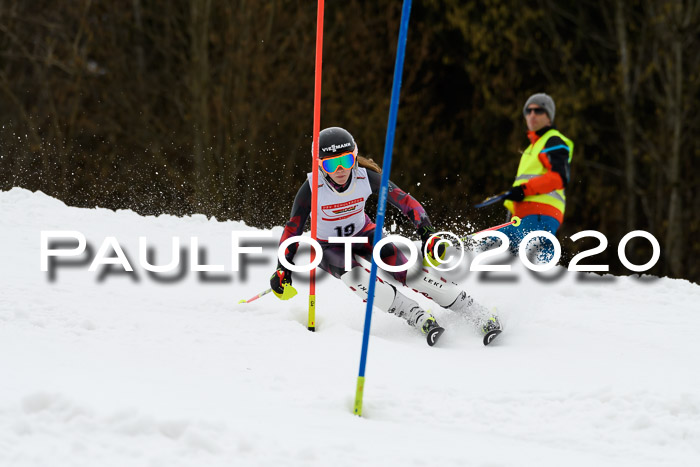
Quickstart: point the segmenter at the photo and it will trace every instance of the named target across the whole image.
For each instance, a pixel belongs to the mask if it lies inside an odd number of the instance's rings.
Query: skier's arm
[[[411,220],[418,231],[422,227],[431,225],[430,220],[425,210],[419,202],[409,194],[400,189],[397,185],[389,180],[388,193],[388,202],[393,206],[401,210],[403,214]],[[381,182],[381,174],[368,170],[367,172],[371,188],[373,193],[378,193]]]
[[[308,178],[298,191],[292,207],[289,221],[285,225],[284,231],[280,239],[280,244],[290,237],[302,235],[306,223],[309,218],[311,210],[311,191]],[[285,256],[288,261],[292,262],[298,249],[298,243],[292,243],[285,251]]]
[[[548,193],[554,190],[565,188],[568,183],[570,170],[569,157],[570,150],[565,144],[563,140],[557,136],[552,136],[547,142],[544,149],[538,156],[540,161],[547,170],[547,173],[534,178],[528,181],[523,187],[525,196]]]

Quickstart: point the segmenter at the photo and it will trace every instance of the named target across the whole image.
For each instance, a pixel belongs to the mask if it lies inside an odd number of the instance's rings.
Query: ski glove
[[[280,295],[284,293],[284,288],[283,284],[292,285],[292,272],[280,264],[278,266],[275,272],[270,279],[270,287],[276,294]]]
[[[441,237],[437,236],[432,236],[437,232],[435,230],[432,226],[428,225],[429,226],[424,226],[419,229],[419,233],[421,238],[422,243],[421,250],[421,254],[427,251],[427,255],[434,259],[433,249],[434,250],[435,243],[440,241]],[[437,249],[438,256],[442,259],[445,255],[446,247],[445,243],[440,243]]]
[[[524,185],[519,185],[509,190],[504,193],[505,194],[504,199],[511,200],[516,202],[520,202],[524,200],[525,196],[524,189]]]

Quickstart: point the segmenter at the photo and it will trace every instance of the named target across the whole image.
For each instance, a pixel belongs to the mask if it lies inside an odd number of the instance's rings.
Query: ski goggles
[[[356,162],[356,156],[355,152],[350,152],[333,157],[320,160],[321,167],[326,173],[331,174],[335,173],[340,167],[349,170],[353,168]]]

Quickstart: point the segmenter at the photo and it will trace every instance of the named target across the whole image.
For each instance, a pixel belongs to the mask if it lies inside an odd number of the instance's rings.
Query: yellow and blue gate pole
[[[385,216],[386,206],[395,132],[399,101],[402,73],[403,69],[411,4],[411,0],[404,0],[403,5],[394,73],[387,131],[386,135],[382,175],[378,203],[377,215],[375,220],[376,226],[373,244],[375,245],[381,240]],[[354,414],[361,416],[362,411],[366,364],[377,273],[377,265],[372,254],[371,267],[362,344],[360,364],[355,397]]]

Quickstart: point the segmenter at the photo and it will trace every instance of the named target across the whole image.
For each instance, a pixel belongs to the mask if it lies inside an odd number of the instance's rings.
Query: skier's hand
[[[424,226],[419,229],[419,234],[420,234],[422,243],[421,252],[425,252],[431,264],[435,264],[435,256],[434,252],[436,243],[441,241],[441,237],[434,235],[436,232],[432,226]],[[440,259],[444,258],[446,250],[446,246],[444,242],[438,244],[437,250],[437,254]]]
[[[524,189],[524,185],[520,185],[505,192],[505,199],[517,202],[523,201],[525,197]]]
[[[280,264],[277,268],[275,272],[270,279],[270,286],[273,291],[278,295],[284,294],[284,284],[292,285],[292,272]]]

